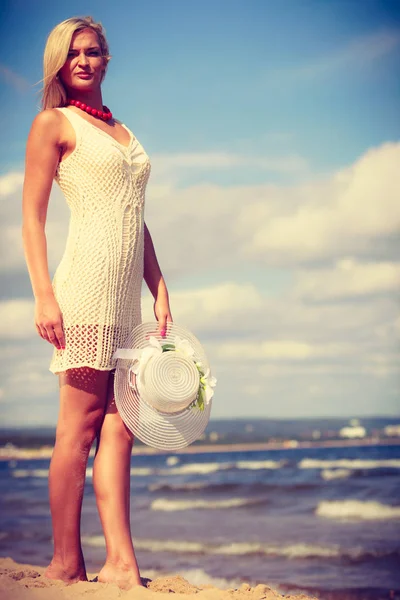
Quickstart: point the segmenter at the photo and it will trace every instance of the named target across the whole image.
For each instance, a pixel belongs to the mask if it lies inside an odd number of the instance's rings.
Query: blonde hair
[[[74,33],[89,28],[93,29],[97,34],[102,55],[105,60],[105,67],[101,81],[103,81],[110,57],[108,44],[105,35],[105,31],[100,22],[96,23],[90,16],[85,17],[73,17],[62,22],[53,29],[48,36],[44,53],[43,66],[44,73],[42,95],[42,107],[43,109],[65,106],[67,99],[67,93],[58,75],[59,70],[62,68],[66,61]]]

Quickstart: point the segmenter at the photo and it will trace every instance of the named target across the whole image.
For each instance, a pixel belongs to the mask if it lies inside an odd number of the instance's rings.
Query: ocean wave
[[[170,468],[140,467],[132,467],[129,473],[133,476],[141,476],[162,475],[166,476],[173,475],[207,475],[216,472],[234,469],[247,470],[255,470],[278,469],[282,467],[286,461],[275,461],[271,460],[261,461],[250,461],[198,463],[192,463],[176,466],[180,460],[171,460],[178,457],[169,457],[170,460],[166,461]],[[11,474],[13,478],[34,477],[48,477],[49,469],[12,469]],[[93,475],[93,467],[88,467],[86,471],[86,476],[90,479]]]
[[[316,515],[328,518],[342,520],[377,520],[400,519],[400,506],[396,506],[386,505],[376,501],[363,501],[349,499],[351,500],[329,501],[321,501],[318,505],[315,511]]]
[[[335,479],[346,479],[352,475],[353,471],[349,469],[323,469],[321,472],[321,477],[325,480],[327,481]]]
[[[239,469],[254,470],[259,470],[278,469],[284,466],[288,462],[285,460],[276,461],[272,460],[266,460],[264,461],[238,461],[234,464],[235,468]]]
[[[47,478],[49,474],[49,469],[12,469],[10,473],[13,478]],[[150,475],[156,472],[154,469],[143,467],[137,467],[131,468],[130,475],[139,475],[141,476]],[[89,466],[86,470],[86,477],[90,479],[93,475],[93,468]]]
[[[234,556],[255,555],[284,556],[289,558],[336,557],[340,555],[340,551],[339,547],[326,547],[315,545],[302,544],[276,545],[270,545],[258,543],[244,542],[235,542],[228,544],[224,544],[214,545],[182,540],[165,540],[143,539],[134,539],[134,546],[136,550],[156,552],[169,552],[187,554],[208,554]],[[88,536],[83,538],[83,542],[90,546],[101,547],[105,547],[105,541],[103,536]]]
[[[152,552],[164,552],[182,554],[186,554],[238,556],[249,556],[256,555],[285,557],[289,559],[329,559],[334,558],[355,561],[360,561],[370,558],[398,558],[400,552],[369,550],[362,547],[342,548],[338,545],[324,546],[316,544],[297,543],[282,545],[257,543],[251,542],[235,542],[227,544],[212,544],[183,540],[134,539],[134,546],[136,550]],[[103,536],[88,536],[83,539],[84,544],[97,547],[105,547],[105,541]]]
[[[154,474],[155,470],[155,469],[150,468],[146,467],[135,467],[131,468],[130,473],[131,475],[140,476],[145,476]]]
[[[191,483],[178,484],[158,483],[150,484],[147,489],[152,492],[160,492],[158,491],[167,492],[181,492],[207,489],[207,491],[216,487],[218,490],[225,489],[225,485],[223,484],[218,485],[208,484],[204,482],[189,482]],[[227,484],[229,488],[237,486],[234,484]]]
[[[249,484],[241,482],[230,482],[210,483],[203,481],[180,483],[170,483],[165,481],[149,484],[146,488],[151,492],[158,492],[174,494],[177,492],[184,494],[199,491],[203,492],[208,495],[226,493],[239,493],[244,492],[248,497],[252,494],[259,493],[272,492],[276,490],[282,492],[308,490],[319,487],[319,483],[303,482],[292,483],[282,482],[254,482]]]
[[[169,475],[171,474],[175,475],[184,474],[208,474],[219,471],[231,469],[234,463],[214,463],[190,463],[176,467],[174,467],[167,469],[161,469],[157,470],[157,474]]]
[[[323,460],[304,458],[298,464],[299,469],[324,469],[341,468],[354,470],[387,468],[400,468],[400,459],[379,459],[375,460],[361,459],[349,459]]]
[[[216,577],[212,576],[207,573],[202,569],[189,569],[185,570],[179,570],[178,573],[193,585],[200,586],[210,585],[217,588],[222,589],[236,589],[240,587],[243,583],[243,579],[228,579],[220,577]]]
[[[261,470],[278,469],[285,465],[287,461],[283,460],[276,461],[274,460],[267,460],[263,461],[247,461],[225,462],[219,463],[215,462],[209,463],[190,463],[167,469],[161,469],[157,470],[157,474],[163,474],[167,475],[171,474],[175,475],[184,474],[208,474],[219,471],[224,471],[233,469],[246,470]]]
[[[267,500],[263,498],[256,499],[240,498],[233,498],[221,500],[206,500],[202,499],[188,500],[171,500],[164,498],[160,498],[153,501],[150,506],[151,510],[171,512],[196,509],[210,509],[233,508],[241,508],[247,506],[247,507],[267,503]]]
[[[14,478],[27,478],[31,477],[36,478],[47,478],[49,473],[49,469],[15,469],[11,471],[11,476]]]

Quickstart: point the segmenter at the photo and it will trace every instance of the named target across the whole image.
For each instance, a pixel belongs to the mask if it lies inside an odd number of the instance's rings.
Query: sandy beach
[[[147,588],[134,588],[130,590],[121,590],[116,585],[100,583],[94,581],[96,574],[92,573],[88,574],[89,581],[76,583],[68,586],[61,582],[49,580],[43,576],[44,568],[28,564],[17,563],[10,558],[0,558],[0,600],[32,600],[36,599],[53,600],[77,600],[81,598],[95,598],[99,600],[129,599],[134,598],[146,600],[162,600],[166,594],[174,594],[176,600],[189,600],[194,594],[198,595],[199,600],[259,600],[285,599],[310,600],[314,597],[301,594],[283,596],[269,586],[260,584],[253,588],[244,582],[239,589],[221,590],[211,586],[194,586],[179,575],[172,575],[151,580],[145,580]]]

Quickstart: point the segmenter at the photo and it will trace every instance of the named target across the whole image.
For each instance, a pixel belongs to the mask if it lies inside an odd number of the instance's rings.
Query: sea
[[[207,451],[199,446],[194,453],[178,454],[133,455],[131,463],[131,516],[133,541],[142,575],[152,579],[165,574],[179,574],[195,585],[211,584],[224,589],[237,588],[244,582],[254,585],[262,583],[283,594],[304,592],[326,600],[400,599],[400,444],[381,443],[377,444],[342,446],[291,447],[265,450],[245,450],[234,447]],[[26,460],[13,459],[0,461],[0,554],[20,562],[46,566],[52,557],[51,525],[48,500],[48,482],[49,458],[34,458]],[[94,574],[100,569],[105,559],[105,544],[97,511],[92,483],[93,457],[89,457],[82,515],[82,539],[87,571]]]

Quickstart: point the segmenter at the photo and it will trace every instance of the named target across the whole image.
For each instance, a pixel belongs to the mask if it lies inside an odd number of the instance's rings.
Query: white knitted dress
[[[143,276],[144,244],[144,213],[145,191],[151,168],[149,157],[131,131],[124,126],[130,134],[130,143],[126,147],[67,107],[59,109],[69,120],[76,133],[76,148],[67,158],[59,163],[55,177],[65,197],[71,212],[65,251],[52,280],[53,289],[62,313],[66,344],[64,351],[54,348],[49,370],[54,373],[68,369],[86,366],[101,370],[115,369],[117,360],[112,358],[115,348],[121,347],[134,326],[141,322],[141,288]]]

